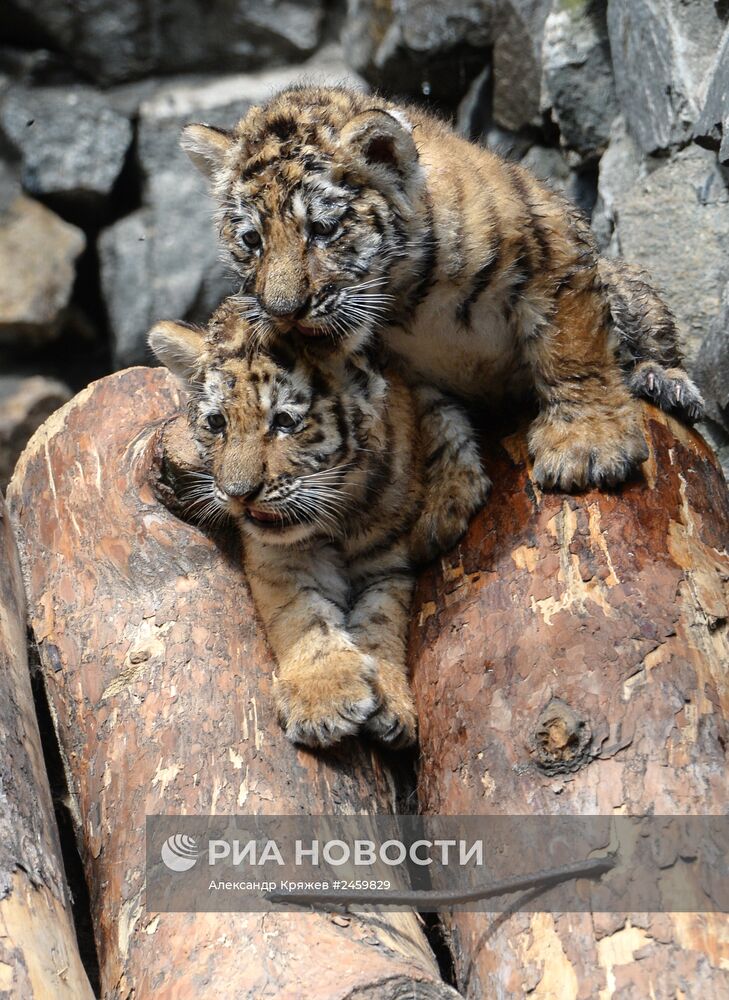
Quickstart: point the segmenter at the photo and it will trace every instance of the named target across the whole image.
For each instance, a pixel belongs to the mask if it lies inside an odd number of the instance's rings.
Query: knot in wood
[[[541,770],[548,774],[555,774],[576,771],[591,759],[590,751],[592,732],[587,720],[578,715],[566,702],[558,698],[552,698],[538,718],[532,738],[532,751]]]

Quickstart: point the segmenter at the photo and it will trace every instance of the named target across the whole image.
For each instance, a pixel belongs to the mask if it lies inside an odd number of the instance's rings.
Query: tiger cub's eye
[[[296,427],[300,421],[298,418],[286,412],[280,412],[273,417],[272,424],[273,428],[288,431]]]
[[[215,433],[219,433],[226,427],[226,420],[223,414],[217,411],[210,413],[207,417],[207,422],[209,429]]]
[[[247,231],[242,234],[242,238],[247,247],[253,249],[258,248],[261,244],[261,239],[260,235],[257,231],[252,229]]]
[[[311,231],[315,236],[326,237],[333,235],[339,225],[338,220],[318,220],[311,223]]]

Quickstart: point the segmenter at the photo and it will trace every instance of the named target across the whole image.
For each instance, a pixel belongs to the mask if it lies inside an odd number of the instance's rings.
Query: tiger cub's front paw
[[[614,411],[607,410],[594,414],[588,410],[580,415],[570,414],[570,420],[563,419],[558,410],[540,414],[531,426],[529,433],[529,448],[534,460],[532,477],[540,487],[557,489],[568,492],[593,486],[608,487],[624,481],[648,458],[648,449],[643,433],[637,404],[625,403]]]
[[[348,736],[354,735],[378,707],[378,698],[371,683],[375,673],[375,661],[353,649],[327,653],[313,664],[288,664],[276,680],[274,690],[279,717],[287,736],[292,742],[312,747],[328,747]]]
[[[700,391],[684,370],[676,368],[668,369],[654,362],[645,362],[638,366],[630,376],[629,387],[633,395],[647,399],[666,412],[682,418],[689,423],[693,423],[704,417],[705,405]]]
[[[414,526],[409,539],[409,552],[414,565],[418,566],[426,564],[435,558],[450,551],[464,536],[474,515],[483,507],[491,487],[489,477],[479,468],[473,468],[438,485],[440,494],[436,502],[433,497],[426,501],[425,509]]]
[[[391,747],[399,749],[412,745],[416,741],[417,727],[417,717],[411,692],[403,670],[396,667],[380,666],[374,686],[379,702],[379,706],[362,727],[374,738]]]

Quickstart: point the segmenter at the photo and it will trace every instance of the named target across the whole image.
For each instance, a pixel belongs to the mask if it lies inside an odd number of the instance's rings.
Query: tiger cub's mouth
[[[258,508],[249,507],[246,511],[246,516],[251,520],[266,527],[283,527],[286,520],[283,515],[273,511],[265,510]]]

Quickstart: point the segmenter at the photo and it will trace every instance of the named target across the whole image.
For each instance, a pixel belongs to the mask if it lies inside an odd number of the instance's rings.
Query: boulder
[[[195,0],[117,0],[112,5],[105,0],[87,0],[83,3],[60,3],[56,0],[5,0],[0,18],[0,29],[14,22],[15,32],[28,47],[36,46],[39,37],[48,40],[54,48],[60,49],[74,68],[99,83],[110,84],[157,73],[171,73],[197,70],[246,69],[303,57],[312,52],[320,41],[325,6],[323,0],[221,0],[209,5]]]
[[[607,19],[618,99],[629,128],[643,151],[650,153],[669,148],[689,138],[702,101],[706,75],[713,62],[726,20],[724,6],[705,0],[609,0]]]
[[[71,398],[71,390],[59,381],[42,376],[0,376],[0,492],[6,489],[16,462],[27,442],[38,427],[57,409]]]
[[[607,153],[600,166],[600,189],[603,205],[608,201],[615,228],[609,249],[627,260],[641,265],[650,273],[676,316],[684,336],[684,347],[690,360],[694,358],[709,325],[720,309],[720,294],[729,279],[729,197],[724,174],[713,152],[692,144],[668,159],[648,158],[639,166],[628,152],[611,158]]]
[[[555,0],[545,23],[542,56],[541,102],[543,111],[548,112],[559,129],[561,144],[583,160],[595,159],[603,152],[609,140],[611,124],[617,112],[617,101],[613,79],[604,0]]]
[[[634,140],[628,133],[623,116],[617,116],[612,125],[609,144],[600,161],[597,198],[592,217],[592,227],[601,250],[609,256],[616,256],[620,253],[616,229],[616,215],[618,203],[632,188],[646,171],[645,159]]]
[[[493,114],[495,123],[502,128],[517,131],[528,126],[542,125],[541,98],[542,50],[545,23],[552,6],[552,0],[501,0],[496,21],[493,48],[494,85],[493,90]]]
[[[541,180],[573,202],[585,215],[589,217],[596,199],[596,184],[594,171],[572,168],[563,152],[555,148],[534,144],[521,159],[522,164]]]
[[[365,0],[348,0],[343,39],[347,61],[372,84],[391,94],[417,98],[429,97],[436,105],[455,107],[466,91],[470,82],[481,73],[488,60],[488,51],[492,41],[499,0]]]
[[[11,88],[0,105],[0,127],[22,157],[22,185],[31,194],[68,202],[81,201],[94,204],[109,196],[122,168],[132,137],[132,126],[128,119],[113,109],[99,92],[90,87],[73,86],[67,87]]]
[[[138,109],[137,155],[142,178],[142,207],[103,231],[99,240],[102,288],[112,335],[115,367],[151,363],[145,337],[152,323],[164,317],[203,321],[235,285],[230,270],[222,263],[213,222],[213,207],[205,182],[178,146],[182,126],[198,119],[214,125],[231,126],[254,104],[265,101],[276,91],[303,77],[313,82],[349,82],[360,87],[363,83],[347,70],[334,50],[326,49],[301,69],[273,70],[263,74],[158,82],[153,94],[143,87],[143,99]]]
[[[711,323],[698,351],[694,368],[694,375],[703,392],[706,403],[708,416],[729,431],[729,284],[723,291],[720,311]]]
[[[75,263],[87,243],[82,231],[64,221],[42,204],[19,194],[0,216],[0,273],[3,277],[0,287],[0,344],[14,344],[25,348],[50,339],[58,332],[72,292],[76,273]]]
[[[729,27],[727,27],[708,80],[706,95],[700,116],[694,128],[694,136],[700,144],[719,149],[719,158],[722,163],[729,163]]]

